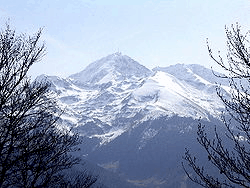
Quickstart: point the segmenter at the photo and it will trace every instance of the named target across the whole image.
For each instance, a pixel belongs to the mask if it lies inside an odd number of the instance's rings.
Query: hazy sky
[[[32,76],[43,74],[66,76],[81,71],[90,63],[102,57],[119,51],[131,57],[147,67],[152,68],[159,66],[163,67],[178,63],[184,63],[188,64],[193,63],[200,64],[210,67],[213,63],[208,56],[206,45],[206,38],[209,38],[212,47],[215,51],[219,50],[223,51],[225,44],[225,37],[224,26],[239,22],[243,29],[247,30],[250,29],[250,0],[11,0],[10,0],[0,0],[0,23],[2,28],[5,22],[9,19],[12,26],[19,32],[33,33],[37,31],[40,27],[44,27],[43,38],[47,47],[47,54],[43,61],[33,67],[31,71]]]

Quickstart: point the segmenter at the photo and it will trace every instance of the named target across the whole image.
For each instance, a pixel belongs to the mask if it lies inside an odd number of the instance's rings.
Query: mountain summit
[[[82,83],[95,84],[100,84],[108,82],[114,80],[123,80],[128,79],[133,77],[136,78],[143,78],[149,76],[152,72],[148,69],[142,65],[135,61],[129,57],[118,52],[117,52],[94,62],[89,65],[82,71],[78,73],[71,75],[70,78],[77,81]]]

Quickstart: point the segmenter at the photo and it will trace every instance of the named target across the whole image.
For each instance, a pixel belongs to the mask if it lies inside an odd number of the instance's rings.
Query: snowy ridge
[[[208,118],[208,115],[217,116],[219,111],[224,107],[221,104],[216,98],[216,94],[214,92],[212,95],[208,93],[202,89],[198,89],[191,85],[189,85],[184,81],[179,80],[172,75],[164,72],[158,71],[153,77],[149,78],[145,84],[141,87],[134,91],[134,95],[138,102],[141,98],[145,98],[153,95],[158,96],[146,104],[149,106],[153,106],[158,110],[165,111],[169,115],[173,114],[177,114],[182,117],[193,117],[194,119],[203,118]],[[199,79],[203,82],[211,86],[212,84],[207,81]]]
[[[182,117],[190,117],[196,120],[200,118],[209,120],[210,116],[217,118],[220,114],[223,107],[215,92],[215,78],[211,71],[199,65],[183,65],[179,64],[164,68],[156,68],[152,71],[141,65],[129,57],[119,53],[115,53],[92,63],[82,71],[73,75],[68,78],[51,77],[47,77],[52,83],[52,90],[58,94],[61,106],[65,109],[65,113],[62,117],[67,124],[76,126],[82,136],[87,136],[90,138],[98,138],[101,144],[106,144],[138,124],[151,119],[156,119],[160,117],[171,117],[176,115]]]

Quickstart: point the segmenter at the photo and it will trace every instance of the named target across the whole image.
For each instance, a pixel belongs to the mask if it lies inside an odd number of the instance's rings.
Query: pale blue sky
[[[219,50],[223,51],[225,44],[225,37],[224,26],[239,22],[245,30],[250,29],[250,0],[123,0],[18,0],[0,0],[0,23],[2,27],[8,18],[10,18],[10,24],[20,32],[33,33],[41,27],[44,27],[43,40],[45,40],[47,48],[47,54],[43,61],[33,67],[30,73],[34,76],[44,73],[50,75],[66,76],[80,71],[85,68],[88,64],[102,57],[119,51],[131,57],[147,67],[152,68],[159,66],[163,67],[178,63],[184,63],[188,64],[193,63],[200,64],[210,67],[214,63],[209,59],[206,47],[206,38],[208,38],[215,51]]]

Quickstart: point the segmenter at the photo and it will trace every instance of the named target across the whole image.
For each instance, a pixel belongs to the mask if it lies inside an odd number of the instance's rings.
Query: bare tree
[[[66,185],[63,176],[62,171],[71,167],[75,164],[80,163],[78,159],[69,154],[76,149],[79,142],[78,135],[66,129],[59,129],[58,123],[58,119],[61,112],[58,107],[56,101],[51,95],[49,88],[50,84],[45,81],[37,81],[31,82],[27,75],[28,71],[32,65],[40,60],[45,55],[45,45],[39,42],[41,35],[41,29],[33,36],[27,36],[24,34],[17,35],[13,29],[7,24],[6,28],[0,32],[0,187],[44,187]]]
[[[205,128],[205,126],[200,123],[198,127],[197,136],[197,140],[206,152],[210,167],[215,167],[218,173],[217,175],[208,173],[208,169],[201,165],[199,163],[196,157],[192,156],[189,150],[187,148],[185,153],[184,158],[191,170],[188,170],[187,166],[183,164],[184,170],[191,180],[204,187],[250,187],[250,64],[249,43],[248,39],[249,35],[248,31],[245,35],[242,34],[240,25],[236,24],[237,25],[232,25],[231,29],[226,27],[227,47],[228,49],[226,62],[219,53],[218,59],[213,56],[212,51],[208,45],[209,54],[212,59],[225,70],[225,74],[220,76],[222,79],[227,79],[230,87],[230,95],[220,86],[217,87],[217,93],[219,97],[224,104],[226,110],[222,118],[226,131],[226,136],[216,129],[215,130],[214,138],[210,138]],[[192,175],[193,172],[195,176]]]

